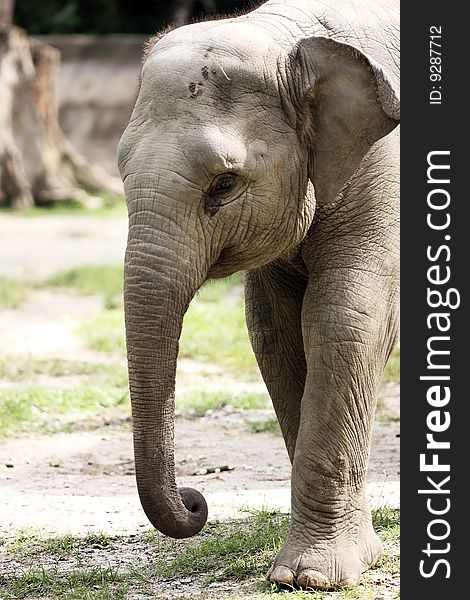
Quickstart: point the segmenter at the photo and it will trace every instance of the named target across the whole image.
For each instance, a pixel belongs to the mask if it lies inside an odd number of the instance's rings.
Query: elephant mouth
[[[241,250],[240,247],[228,246],[221,251],[217,261],[210,268],[208,272],[207,279],[215,279],[228,277],[240,271],[258,268],[270,262],[270,258],[262,257],[256,252],[251,252],[247,249]]]
[[[207,277],[207,279],[215,279],[228,277],[241,270],[240,267],[240,261],[236,254],[237,250],[233,247],[228,247],[223,249],[216,263],[210,267]]]

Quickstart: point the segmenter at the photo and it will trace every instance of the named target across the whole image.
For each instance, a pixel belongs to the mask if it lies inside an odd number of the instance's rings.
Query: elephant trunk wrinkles
[[[207,521],[207,505],[203,496],[196,490],[189,488],[177,488],[175,480],[174,434],[175,403],[174,398],[176,369],[179,341],[184,314],[193,296],[204,280],[205,273],[198,277],[196,268],[177,257],[175,241],[158,239],[158,243],[142,241],[142,230],[138,240],[133,240],[130,232],[126,255],[124,292],[130,393],[132,405],[135,464],[138,491],[143,508],[151,523],[161,532],[173,538],[189,537],[199,532]]]

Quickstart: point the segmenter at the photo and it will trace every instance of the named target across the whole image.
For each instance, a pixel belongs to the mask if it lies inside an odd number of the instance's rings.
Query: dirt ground
[[[34,527],[56,532],[94,530],[125,533],[147,523],[140,507],[135,486],[132,456],[132,443],[127,414],[123,415],[93,431],[83,430],[78,422],[73,432],[6,440],[0,444],[0,466],[2,519],[0,531],[7,532]],[[179,483],[199,488],[207,497],[211,519],[238,515],[243,506],[288,508],[290,467],[281,437],[270,433],[252,433],[245,422],[254,416],[244,412],[223,410],[197,419],[178,417],[176,425],[176,453]],[[118,263],[122,260],[126,231],[125,218],[99,219],[91,217],[69,217],[23,218],[2,216],[0,220],[0,255],[9,257],[0,264],[0,274],[18,278],[44,277],[61,269],[87,264]],[[59,291],[37,290],[21,308],[3,311],[0,316],[0,339],[9,356],[27,355],[74,360],[103,360],[103,356],[88,350],[75,333],[76,326],[101,305],[96,297],[79,297]],[[373,506],[384,504],[397,506],[399,501],[399,425],[395,422],[375,423],[368,487]],[[261,380],[247,384],[231,381],[217,368],[208,378],[206,366],[202,377],[198,363],[182,360],[178,374],[179,391],[188,384],[209,386],[213,389],[244,385],[248,390],[259,392],[265,389]],[[390,383],[382,392],[389,414],[398,412],[398,386]],[[217,468],[229,465],[233,470],[203,475],[194,474],[205,468]],[[256,419],[272,417],[273,411],[256,411]]]
[[[0,274],[18,279],[31,279],[45,277],[63,269],[68,269],[80,265],[122,264],[127,234],[127,220],[123,218],[98,218],[91,216],[45,216],[33,218],[18,217],[2,214],[0,218]]]
[[[0,447],[0,465],[2,518],[1,533],[34,527],[57,533],[99,531],[115,534],[129,533],[149,525],[139,505],[134,476],[131,434],[113,424],[94,431],[78,431],[9,441]],[[211,519],[241,516],[244,507],[259,508],[263,506],[288,510],[290,498],[290,466],[281,437],[268,433],[253,434],[246,427],[246,413],[220,411],[208,416],[191,420],[179,417],[176,424],[176,457],[178,481],[182,485],[194,487],[202,492],[208,501]],[[397,423],[389,424],[376,424],[368,487],[373,506],[398,504],[397,472],[398,452]],[[234,469],[205,475],[197,474],[206,469],[225,467]]]

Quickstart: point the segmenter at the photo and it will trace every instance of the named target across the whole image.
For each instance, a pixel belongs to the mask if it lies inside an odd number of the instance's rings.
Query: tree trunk
[[[14,5],[14,0],[0,0],[0,32],[5,28],[11,24],[12,17]]]
[[[28,38],[21,29],[5,26],[0,29],[0,204],[17,208],[63,200],[77,199],[84,200],[87,196],[86,190],[95,192],[106,191],[122,196],[122,183],[76,153],[60,129],[55,92],[55,77],[60,58],[57,50],[40,41]]]

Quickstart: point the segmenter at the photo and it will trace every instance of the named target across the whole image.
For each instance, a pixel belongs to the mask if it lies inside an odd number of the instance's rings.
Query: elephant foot
[[[362,524],[352,523],[348,530],[334,533],[311,533],[307,526],[301,529],[299,525],[292,525],[287,538],[266,576],[267,580],[282,586],[297,587],[304,589],[328,589],[340,587],[348,587],[356,585],[359,581],[361,574],[374,564],[382,552],[382,544],[372,527],[369,513],[368,519],[361,519]]]

